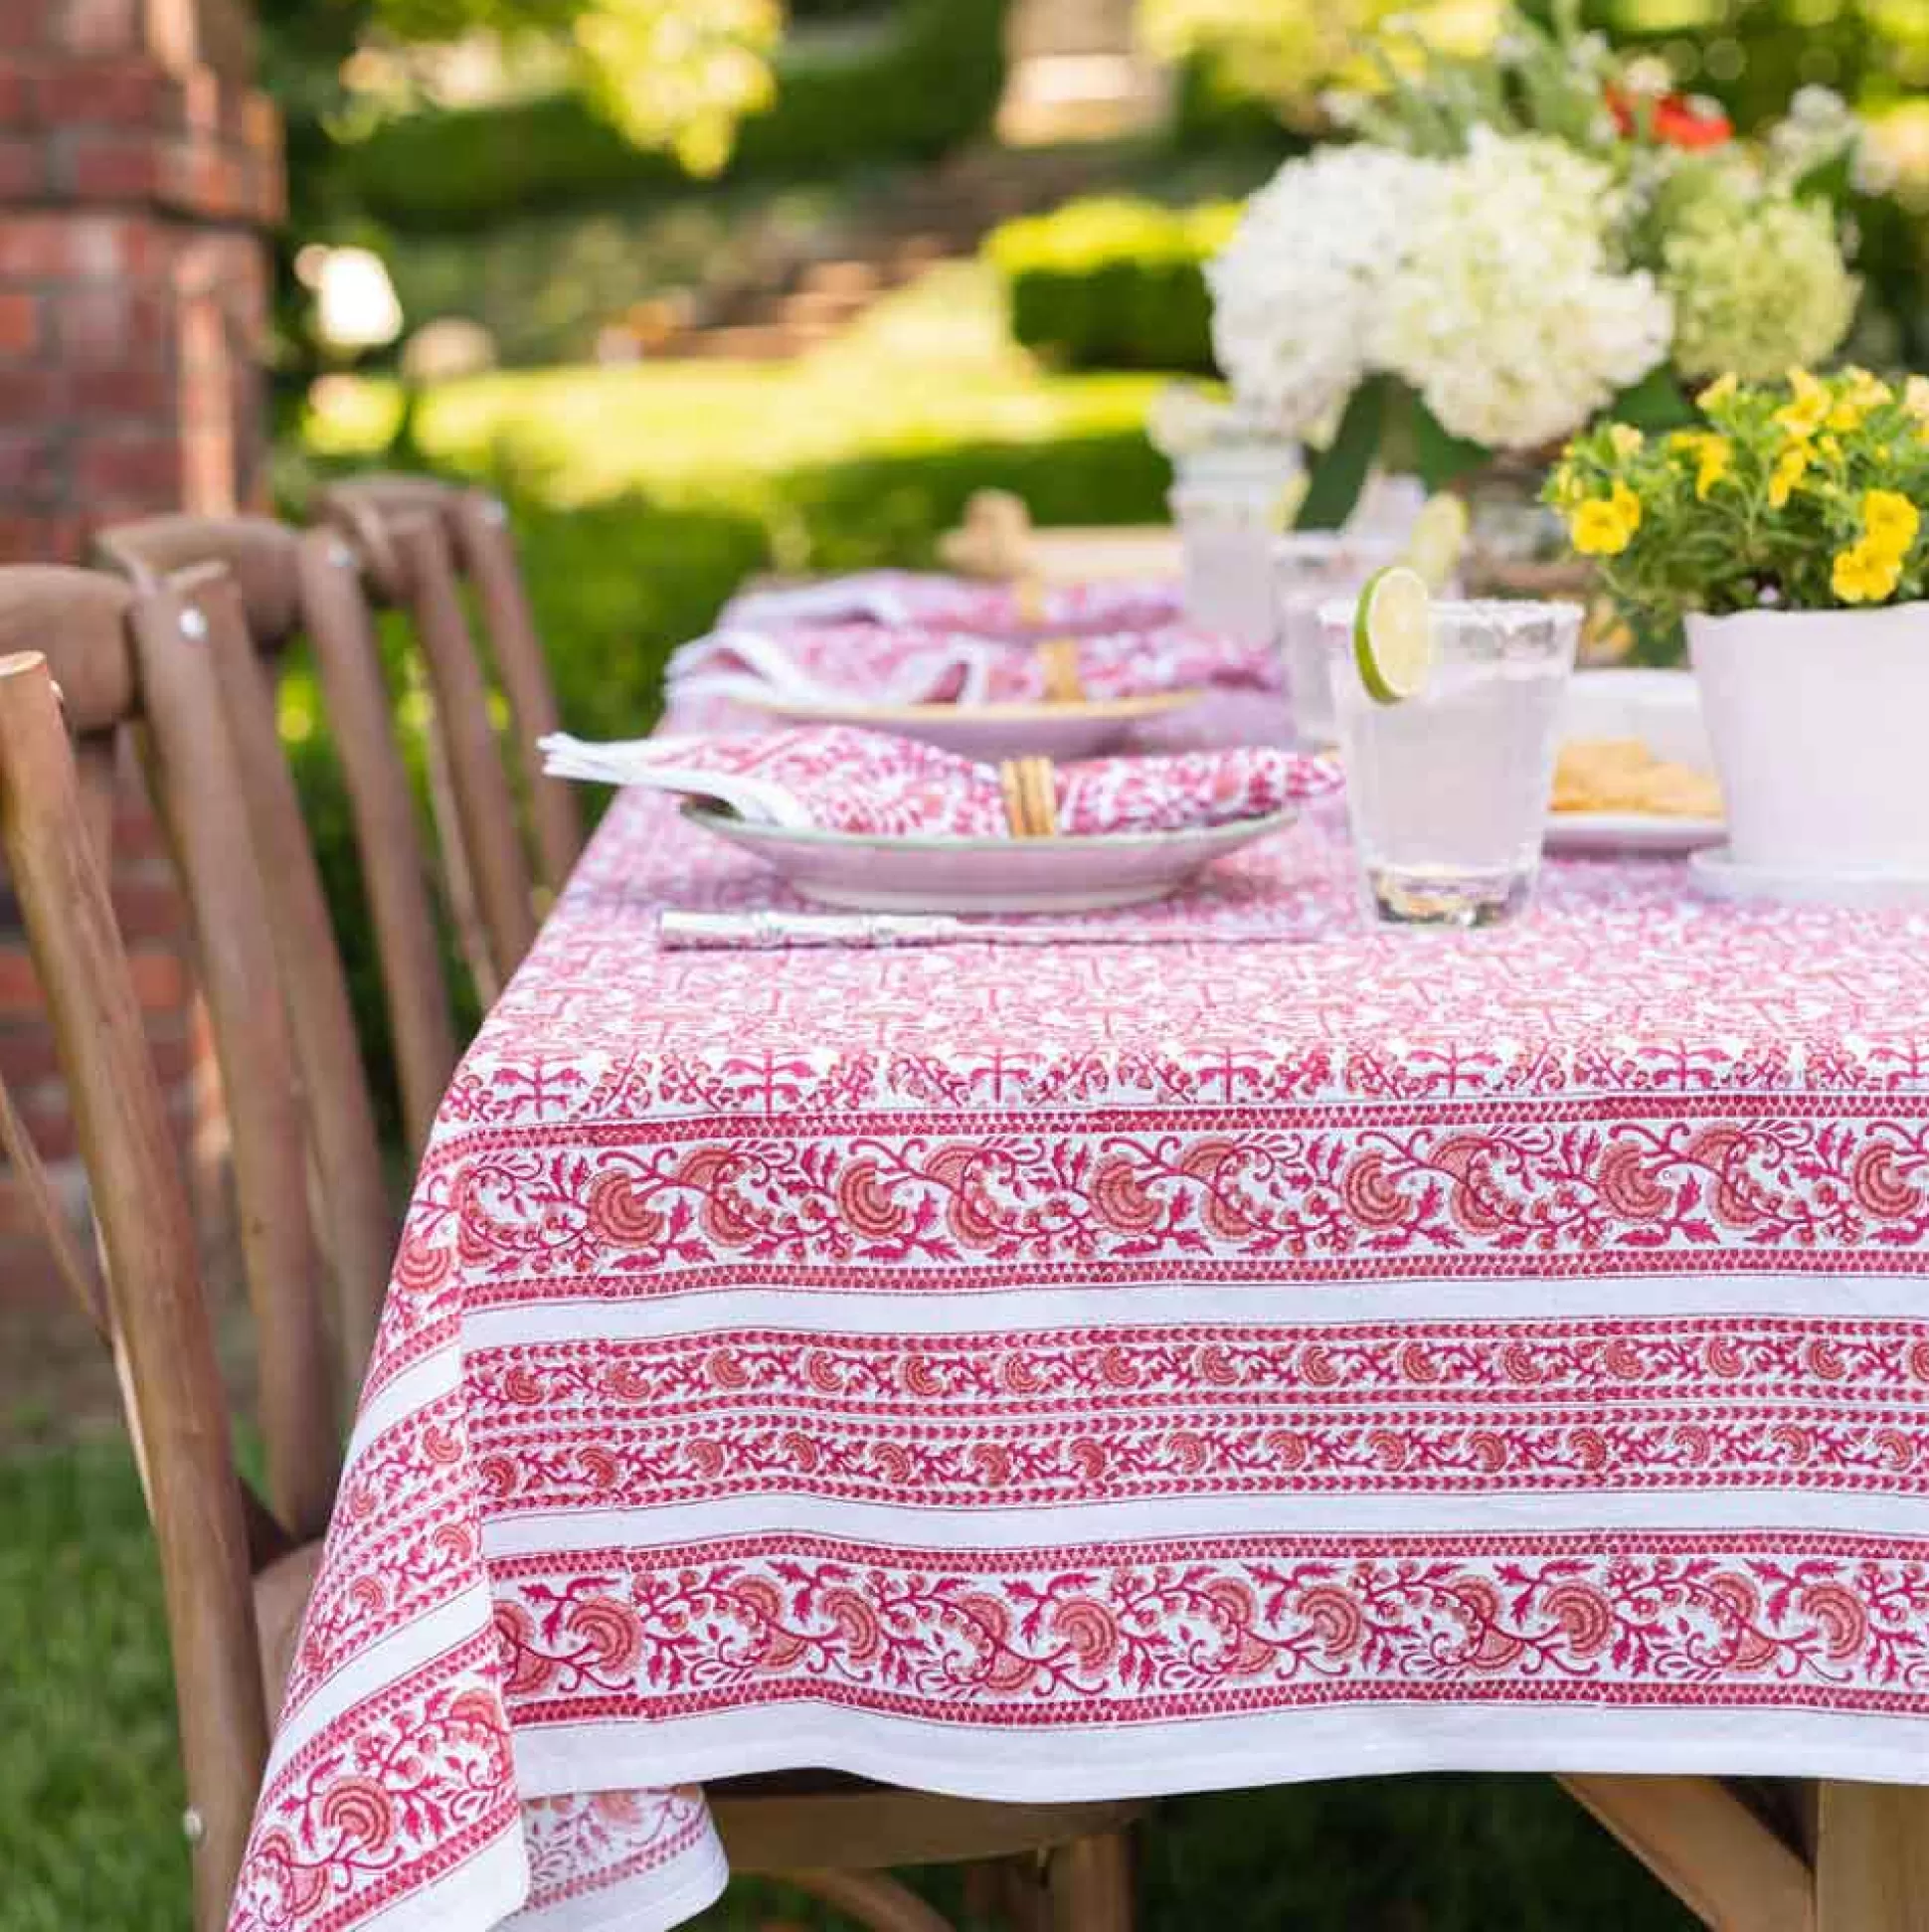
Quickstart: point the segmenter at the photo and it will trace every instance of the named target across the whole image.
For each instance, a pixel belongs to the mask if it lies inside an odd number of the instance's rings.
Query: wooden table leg
[[[1820,1785],[1816,1859],[1817,1932],[1929,1932],[1929,1787],[1829,1781]]]

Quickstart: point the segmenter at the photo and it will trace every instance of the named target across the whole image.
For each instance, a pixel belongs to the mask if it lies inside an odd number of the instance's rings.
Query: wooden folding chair
[[[202,613],[174,594],[141,601],[111,578],[72,570],[23,567],[0,572],[0,652],[28,647],[45,653],[66,700],[68,722],[77,737],[84,804],[97,857],[108,856],[117,740],[135,725],[148,780],[189,907],[229,1121],[241,1253],[256,1329],[258,1379],[270,1503],[286,1529],[300,1539],[319,1533],[328,1518],[340,1449],[334,1366],[307,1191],[303,1101],[265,894],[247,813],[235,805],[245,791],[230,753],[223,684]],[[50,999],[66,993],[48,974]]]
[[[298,631],[308,638],[341,765],[366,889],[397,1064],[404,1122],[413,1149],[421,1152],[458,1054],[436,925],[430,868],[355,555],[345,538],[329,530],[300,533],[266,518],[175,515],[111,527],[95,540],[103,558],[147,591],[225,567],[239,588],[248,651],[235,623],[235,600],[220,592],[202,602],[213,625],[239,751],[254,760],[251,820],[264,831],[263,865],[277,896],[277,922],[304,1074],[311,1086],[320,1163],[348,1177],[330,1193],[359,1226],[373,1132],[359,1060],[345,1052],[346,993],[333,945],[321,946],[323,899],[275,733],[271,672]]]
[[[0,841],[50,1006],[106,1264],[104,1296],[64,1221],[22,1126],[0,1087],[0,1140],[41,1205],[63,1270],[121,1365],[129,1425],[159,1544],[189,1795],[198,1932],[223,1924],[267,1748],[267,1713],[280,1696],[316,1568],[337,1456],[310,1269],[299,1251],[302,1139],[289,1044],[273,973],[272,916],[231,801],[244,787],[228,744],[215,654],[177,648],[199,607],[171,583],[143,598],[113,579],[65,569],[0,571]],[[151,734],[162,812],[183,855],[224,1061],[253,1226],[280,1235],[255,1305],[262,1360],[261,1427],[268,1449],[269,1502],[260,1501],[238,1475],[192,1224],[106,885],[114,737],[137,717]],[[874,1932],[945,1932],[945,1922],[881,1867],[916,1862],[1036,1855],[1057,1928],[1126,1932],[1131,1900],[1122,1829],[1140,1808],[1129,1805],[1007,1807],[901,1792],[810,1772],[716,1786],[719,1822],[740,1869],[780,1869]],[[258,1059],[238,1066],[225,1056],[234,1041]],[[32,636],[47,653],[9,648]]]
[[[421,647],[437,716],[432,745],[443,860],[451,901],[465,925],[470,964],[485,998],[492,998],[526,952],[535,932],[534,888],[553,898],[565,883],[584,842],[578,803],[570,787],[543,776],[537,740],[560,727],[557,704],[531,614],[503,504],[490,494],[424,477],[377,474],[336,484],[321,493],[323,515],[355,541],[375,595],[407,613]],[[465,587],[474,596],[509,715],[515,777],[505,768],[489,711],[489,684],[462,605]],[[524,842],[516,796],[518,785],[526,800],[530,842]]]
[[[208,729],[219,695],[190,659],[177,677],[152,644],[187,609],[173,602],[151,608],[130,627],[126,587],[76,571],[0,571],[0,648],[34,636],[50,651],[0,653],[0,843],[47,1000],[72,1103],[106,1274],[104,1296],[59,1212],[11,1105],[0,1107],[11,1161],[41,1202],[61,1269],[115,1351],[160,1551],[189,1791],[197,1927],[218,1927],[241,1855],[266,1744],[266,1708],[291,1659],[337,1475],[338,1438],[301,1197],[301,1139],[292,1072],[259,883],[232,800],[236,777]],[[188,894],[205,940],[203,968],[228,1090],[258,1344],[261,1426],[267,1457],[269,1504],[258,1501],[239,1480],[189,1208],[106,885],[115,735],[138,710],[155,742],[162,810],[186,860]],[[184,770],[176,756],[186,736],[200,748]]]

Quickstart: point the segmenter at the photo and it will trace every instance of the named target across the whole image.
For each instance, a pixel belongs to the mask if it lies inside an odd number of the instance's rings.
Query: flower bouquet
[[[1713,105],[1674,96],[1653,63],[1621,61],[1600,37],[1579,32],[1571,3],[1546,27],[1512,15],[1490,55],[1452,58],[1410,41],[1379,48],[1380,88],[1328,99],[1329,111],[1355,136],[1291,161],[1251,201],[1233,238],[1208,267],[1216,354],[1241,412],[1279,435],[1322,444],[1298,520],[1306,528],[1342,523],[1381,447],[1397,444],[1433,488],[1485,467],[1501,451],[1537,456],[1609,411],[1652,431],[1687,420],[1686,392],[1723,370],[1758,379],[1831,356],[1847,333],[1857,300],[1841,205],[1864,160],[1858,122],[1836,96],[1810,88],[1763,144],[1742,144]]]
[[[1734,862],[1802,876],[1875,872],[1929,884],[1929,762],[1922,757],[1922,720],[1929,715],[1929,380],[1913,376],[1899,391],[1859,368],[1821,378],[1799,367],[1780,385],[1745,383],[1729,372],[1700,392],[1696,423],[1656,438],[1627,422],[1606,423],[1572,440],[1545,487],[1577,550],[1596,560],[1607,590],[1638,621],[1683,620],[1727,800]]]

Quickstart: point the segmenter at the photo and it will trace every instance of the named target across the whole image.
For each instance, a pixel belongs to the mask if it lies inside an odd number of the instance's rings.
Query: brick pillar
[[[258,366],[268,306],[264,232],[282,213],[279,131],[272,105],[248,86],[252,49],[244,0],[0,0],[0,562],[84,561],[94,529],[135,515],[185,508],[219,512],[263,503],[265,486],[265,410]],[[115,895],[158,1062],[188,1139],[220,1140],[202,1018],[188,978],[184,911],[132,774],[117,823]],[[72,1155],[72,1134],[11,901],[0,897],[0,1063],[50,1160]],[[22,1224],[22,1203],[0,1173],[0,1302],[31,1295],[50,1278]]]

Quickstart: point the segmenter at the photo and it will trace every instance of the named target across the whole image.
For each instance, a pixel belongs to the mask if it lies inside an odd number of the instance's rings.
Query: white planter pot
[[[1863,611],[1761,612],[1687,618],[1688,645],[1702,696],[1707,734],[1727,803],[1730,855],[1738,865],[1820,873],[1885,871],[1929,877],[1929,603]]]

